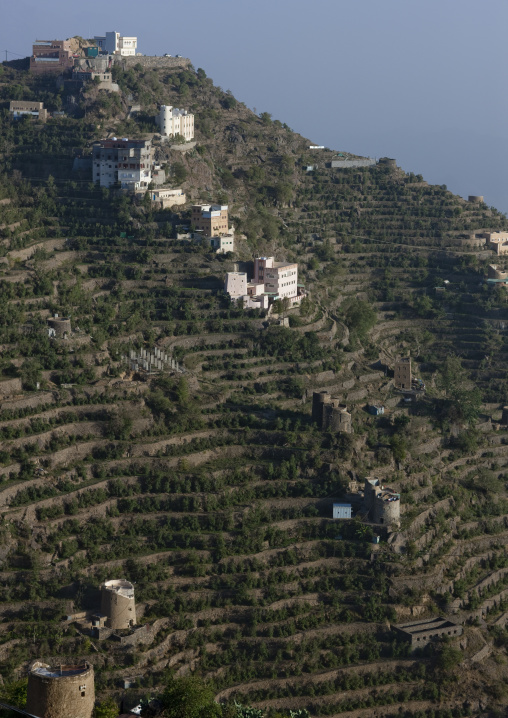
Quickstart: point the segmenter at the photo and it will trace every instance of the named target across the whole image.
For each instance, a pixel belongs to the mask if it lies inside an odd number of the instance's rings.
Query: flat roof
[[[401,624],[395,624],[394,627],[412,635],[425,632],[429,630],[448,628],[455,628],[461,625],[443,617],[438,617],[436,618]]]
[[[50,666],[46,664],[40,664],[33,667],[31,673],[45,677],[55,678],[79,675],[89,670],[90,665],[86,663],[81,665],[72,665]]]

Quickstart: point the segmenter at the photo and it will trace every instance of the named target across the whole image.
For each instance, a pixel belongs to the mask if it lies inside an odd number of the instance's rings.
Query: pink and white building
[[[254,277],[252,282],[247,282],[247,273],[231,272],[226,275],[225,290],[230,296],[232,301],[243,299],[245,307],[256,308],[269,309],[275,300],[288,298],[291,306],[298,305],[305,295],[304,287],[298,284],[298,263],[275,262],[274,257],[259,257],[254,260]]]

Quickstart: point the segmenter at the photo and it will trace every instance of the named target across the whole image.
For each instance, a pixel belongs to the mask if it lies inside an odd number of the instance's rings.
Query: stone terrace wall
[[[120,64],[126,70],[139,64],[144,68],[169,69],[187,68],[191,65],[191,61],[187,58],[166,57],[156,56],[133,56],[131,57],[118,57],[114,59],[115,64]]]

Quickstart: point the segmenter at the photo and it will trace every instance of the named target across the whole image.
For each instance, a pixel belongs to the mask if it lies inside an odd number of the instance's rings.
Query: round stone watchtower
[[[134,589],[133,584],[124,579],[106,581],[101,587],[101,612],[107,617],[105,622],[107,627],[115,630],[128,628],[132,626],[136,625],[136,619]]]
[[[27,700],[26,711],[41,718],[91,718],[94,709],[95,695],[93,666],[86,662],[78,665],[63,665],[51,666],[36,660],[31,666],[28,677]]]

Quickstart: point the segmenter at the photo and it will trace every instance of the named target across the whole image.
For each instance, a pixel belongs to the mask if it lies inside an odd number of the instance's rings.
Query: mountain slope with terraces
[[[30,659],[87,659],[95,665],[98,696],[121,696],[126,675],[139,679],[130,696],[159,691],[171,670],[182,676],[191,669],[212,682],[218,698],[265,707],[275,713],[306,707],[313,716],[438,716],[495,715],[505,703],[508,591],[508,439],[501,409],[507,403],[508,311],[504,287],[488,288],[484,277],[493,257],[470,235],[508,228],[506,216],[387,165],[341,171],[327,167],[335,152],[309,153],[309,142],[265,113],[258,117],[198,71],[188,68],[114,70],[122,92],[113,100],[94,88],[76,99],[67,115],[41,126],[0,116],[0,290],[2,297],[0,383],[0,659],[7,684],[22,676]],[[153,142],[174,186],[183,186],[190,201],[228,202],[238,238],[236,255],[220,257],[177,237],[191,213],[154,210],[149,201],[94,187],[85,173],[70,171],[75,157],[89,154],[92,142],[104,136],[152,136],[156,103],[164,101],[196,112],[196,146],[184,152]],[[296,262],[310,299],[288,314],[289,327],[272,324],[264,313],[232,306],[222,291],[224,274],[261,253]],[[127,646],[113,640],[94,641],[80,615],[98,609],[100,582],[122,576],[135,583],[138,623],[153,626],[151,643]],[[401,493],[401,526],[385,528],[357,520],[339,524],[331,520],[332,501],[346,498],[350,480],[377,476]],[[390,623],[446,615],[465,626],[452,661],[446,662],[448,644],[412,655],[390,630]],[[322,433],[311,421],[312,392],[325,390],[341,397],[353,416],[353,435]],[[57,100],[52,83],[3,65],[0,94],[5,101],[15,85],[20,99]],[[393,387],[393,363],[408,352],[428,391],[410,404]],[[170,355],[184,371],[165,370],[152,376],[131,372],[123,356],[155,347]],[[72,333],[66,338],[49,338],[46,321],[56,313],[71,319]],[[366,404],[383,403],[385,416],[370,416]],[[143,104],[139,117],[128,117],[128,101]]]

